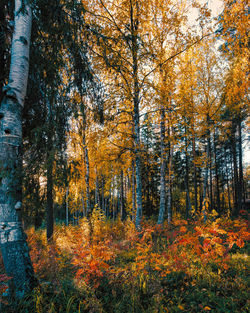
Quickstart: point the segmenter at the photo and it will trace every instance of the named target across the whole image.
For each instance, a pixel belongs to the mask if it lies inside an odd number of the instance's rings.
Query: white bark
[[[21,201],[21,187],[22,183],[21,179],[22,159],[21,149],[22,141],[22,110],[26,93],[29,61],[29,52],[31,28],[31,9],[29,5],[23,4],[21,0],[15,0],[15,24],[11,52],[11,64],[8,84],[4,89],[4,97],[0,107],[0,171],[3,177],[0,183],[0,236],[1,250],[5,268],[7,275],[13,277],[13,285],[17,297],[22,297],[26,291],[32,288],[35,281],[34,274],[29,255],[25,234],[23,233],[20,215],[22,206]]]
[[[27,4],[22,8],[22,0],[15,0],[15,25],[13,37],[12,41],[11,54],[11,60],[9,80],[7,86],[8,92],[15,96],[19,104],[22,106],[24,105],[24,99],[26,95],[27,83],[28,79],[29,57],[29,51],[31,31],[32,15],[31,8]]]
[[[160,208],[158,218],[158,224],[163,224],[166,204],[166,188],[165,183],[166,167],[166,163],[165,134],[165,110],[163,105],[162,104],[161,111],[161,120],[160,124],[161,128],[161,159],[160,188]]]

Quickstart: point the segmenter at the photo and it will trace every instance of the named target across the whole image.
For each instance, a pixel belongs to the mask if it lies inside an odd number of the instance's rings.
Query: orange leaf
[[[210,311],[212,309],[208,306],[205,306],[203,309],[203,310]]]
[[[237,246],[240,248],[244,247],[244,241],[242,239],[238,239],[236,242]]]

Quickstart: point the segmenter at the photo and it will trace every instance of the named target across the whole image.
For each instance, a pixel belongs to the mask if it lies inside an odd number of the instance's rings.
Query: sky
[[[222,11],[223,7],[223,1],[221,0],[209,0],[207,1],[203,0],[199,0],[200,3],[204,5],[205,4],[207,3],[208,4],[208,8],[211,9],[212,16],[214,17],[219,15]],[[198,10],[194,8],[190,10],[190,17],[189,15],[190,21],[191,23],[195,21],[196,18],[198,18]]]

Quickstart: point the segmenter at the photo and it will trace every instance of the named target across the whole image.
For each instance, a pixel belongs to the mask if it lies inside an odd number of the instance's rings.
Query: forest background
[[[149,310],[158,306],[164,312],[183,311],[188,304],[183,300],[166,304],[166,298],[157,298],[165,290],[175,290],[168,275],[178,282],[185,276],[192,286],[195,274],[211,283],[212,273],[228,275],[229,268],[236,266],[237,278],[240,270],[245,271],[245,243],[249,236],[246,219],[249,202],[249,164],[247,158],[244,167],[243,156],[249,130],[248,55],[248,1],[220,1],[221,12],[216,17],[210,2],[158,0],[90,1],[15,1],[2,0],[0,6],[0,59],[1,145],[1,208],[7,206],[8,188],[12,188],[20,199],[9,211],[9,221],[2,210],[0,214],[3,232],[6,225],[12,227],[16,221],[12,211],[22,211],[22,224],[27,233],[33,267],[39,277],[54,282],[47,288],[53,288],[62,282],[53,272],[74,274],[76,293],[83,292],[86,300],[68,301],[65,305],[85,306],[85,310],[109,311],[103,296],[103,285],[110,285],[113,293],[119,281],[130,300],[117,294],[113,295],[111,312],[121,312],[127,300],[132,311]],[[13,55],[12,36],[17,16],[28,17],[32,11],[32,29],[30,43],[28,85],[21,117],[21,150],[18,154],[22,164],[22,174],[17,178],[8,176],[6,141],[10,145],[14,137],[12,127],[7,127],[6,103],[16,97],[11,92],[10,65]],[[226,312],[247,305],[245,294],[246,283],[241,281],[240,286],[244,299],[237,302],[238,293],[229,304],[229,297],[219,305],[218,312]],[[1,239],[3,262],[8,275],[15,278],[21,273],[14,273],[5,239]],[[200,303],[193,302],[193,311],[217,309],[214,303],[207,305],[198,296]],[[233,264],[231,252],[240,248],[244,252]],[[157,280],[155,291],[146,302],[144,298]],[[11,280],[3,274],[3,296],[6,291],[5,283]],[[48,277],[43,271],[49,267],[53,268]],[[23,45],[27,47],[26,37],[19,37]],[[131,296],[128,286],[131,282],[134,289]],[[38,288],[33,299],[37,306]],[[31,263],[27,261],[31,270],[30,277],[34,277]],[[231,293],[238,282],[234,282],[230,288]],[[19,248],[15,246],[21,254],[27,248]],[[210,279],[203,273],[205,268]],[[115,306],[120,303],[119,311]]]

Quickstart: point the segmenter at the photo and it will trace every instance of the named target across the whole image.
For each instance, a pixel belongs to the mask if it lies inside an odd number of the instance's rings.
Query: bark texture
[[[141,167],[141,163],[140,142],[140,126],[139,109],[140,97],[139,99],[140,90],[139,86],[138,69],[138,40],[137,36],[138,28],[138,20],[137,16],[138,12],[138,4],[136,1],[136,11],[133,4],[131,1],[130,13],[131,31],[132,50],[133,68],[133,102],[134,110],[133,114],[134,132],[135,154],[136,183],[136,218],[135,222],[136,228],[140,228],[140,226],[142,215],[142,188]]]
[[[165,110],[163,106],[161,108],[161,120],[160,124],[161,132],[160,130],[161,136],[161,163],[160,182],[160,207],[158,219],[158,224],[163,224],[164,220],[165,211],[166,203],[166,185],[165,181],[166,171],[166,163],[165,134]]]
[[[15,0],[15,24],[11,52],[11,64],[8,84],[4,89],[4,97],[0,107],[0,167],[1,171],[0,180],[0,234],[1,250],[5,268],[7,275],[12,277],[10,292],[14,291],[17,298],[21,298],[28,290],[32,289],[36,282],[26,240],[26,236],[23,231],[21,220],[22,192],[21,188],[22,184],[22,154],[21,150],[22,142],[22,110],[26,93],[28,75],[29,57],[29,51],[31,28],[32,15],[29,5],[25,4],[20,0]]]

